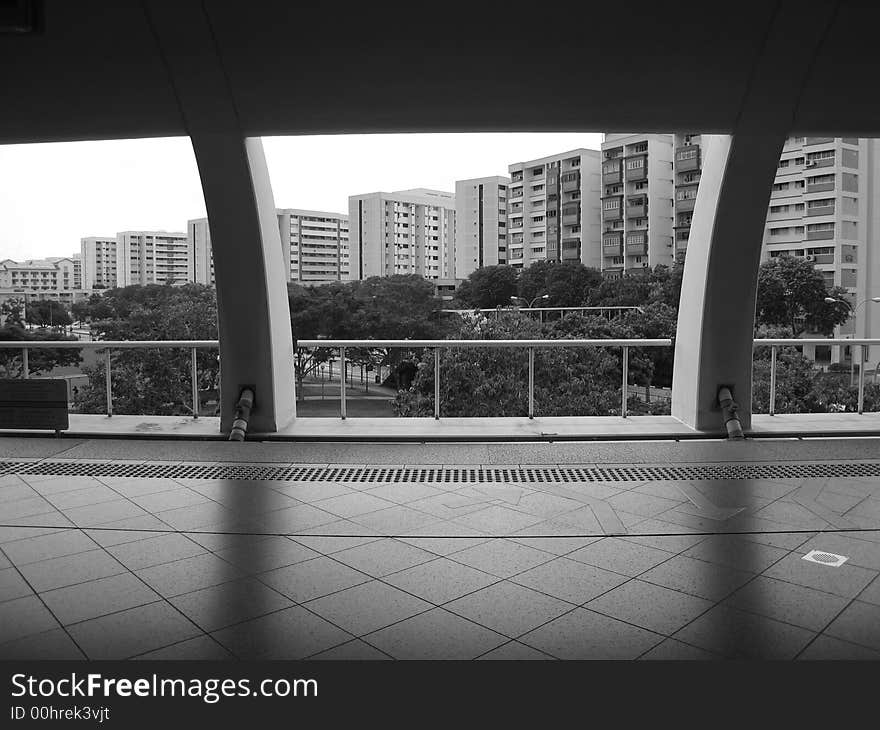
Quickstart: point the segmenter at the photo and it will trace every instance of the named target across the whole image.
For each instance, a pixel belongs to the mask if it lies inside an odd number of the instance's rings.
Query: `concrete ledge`
[[[491,418],[359,418],[299,418],[276,433],[249,433],[248,440],[287,441],[388,441],[409,442],[568,441],[602,441],[716,439],[727,438],[722,428],[713,433],[695,431],[671,416],[636,416],[625,418],[608,416],[602,417]],[[71,414],[70,429],[62,435],[67,438],[109,438],[225,440],[218,418],[206,417],[197,419],[173,416],[112,416]],[[752,429],[746,433],[748,438],[818,436],[880,436],[880,413],[755,415],[752,420]],[[52,435],[51,431],[21,431],[3,430],[0,434],[31,435]]]

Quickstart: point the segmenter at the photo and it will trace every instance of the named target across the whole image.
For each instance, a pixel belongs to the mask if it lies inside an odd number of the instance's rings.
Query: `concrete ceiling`
[[[0,143],[188,134],[161,46],[164,41],[151,21],[156,6],[188,6],[196,12],[181,13],[181,23],[207,23],[214,45],[186,47],[187,27],[175,34],[176,53],[209,54],[226,78],[231,103],[245,135],[392,131],[733,131],[760,59],[784,64],[791,62],[767,41],[770,31],[786,33],[787,19],[814,12],[809,2],[739,2],[719,11],[680,3],[583,3],[571,9],[540,4],[448,3],[429,6],[386,2],[355,5],[317,3],[311,8],[277,0],[249,0],[246,4],[195,0],[45,0],[41,33],[0,36]],[[866,3],[826,3],[816,22],[825,25],[824,37],[805,75],[791,132],[872,135],[880,131],[880,55],[875,51],[880,6]],[[839,5],[828,23],[827,5]]]

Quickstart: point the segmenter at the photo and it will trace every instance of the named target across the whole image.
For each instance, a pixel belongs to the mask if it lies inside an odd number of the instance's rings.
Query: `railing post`
[[[106,398],[107,416],[111,418],[113,414],[112,409],[112,392],[111,369],[111,352],[109,348],[106,350],[105,361],[105,374]]]
[[[864,404],[864,370],[865,360],[864,356],[865,348],[865,344],[859,345],[860,361],[858,384],[858,413],[862,415]]]
[[[528,415],[529,419],[533,419],[534,415],[534,356],[535,354],[533,346],[528,349]]]
[[[197,419],[199,415],[198,383],[197,380],[198,375],[197,370],[197,356],[196,349],[194,346],[191,350],[191,378],[192,396],[193,418]]]
[[[22,359],[23,365],[22,377],[25,379],[29,379],[29,352],[27,347],[23,347],[22,350],[23,355]]]
[[[340,404],[340,412],[342,421],[346,419],[346,384],[345,380],[346,376],[345,349],[343,345],[340,349],[340,378],[341,386],[340,395],[341,399]]]
[[[777,355],[776,346],[772,344],[771,349],[770,393],[769,410],[769,415],[771,416],[775,415],[776,380],[776,363]]]
[[[621,408],[621,414],[625,419],[627,416],[628,364],[628,355],[629,347],[625,345],[622,348],[622,385]]]
[[[440,348],[435,346],[434,351],[434,417],[439,420],[440,416]]]

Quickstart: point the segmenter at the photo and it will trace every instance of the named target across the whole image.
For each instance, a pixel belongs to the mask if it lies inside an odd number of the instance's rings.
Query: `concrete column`
[[[809,76],[813,59],[819,53],[828,26],[834,22],[836,10],[832,3],[806,15],[794,4],[781,3],[775,6],[758,58],[752,70],[733,135],[703,135],[702,175],[694,210],[685,263],[676,337],[671,415],[698,431],[726,433],[716,395],[721,384],[730,387],[738,406],[743,429],[751,426],[751,372],[757,277],[767,210],[780,154],[797,111],[802,90]]]
[[[295,417],[293,347],[282,252],[272,192],[260,138],[248,138],[243,130],[204,3],[145,0],[143,6],[193,146],[203,189],[211,235],[217,292],[221,367],[221,431],[229,431],[241,387],[252,386],[256,396],[249,426],[250,431],[274,432]]]

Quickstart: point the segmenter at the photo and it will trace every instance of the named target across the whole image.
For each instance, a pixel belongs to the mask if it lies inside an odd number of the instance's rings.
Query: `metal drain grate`
[[[193,479],[267,480],[307,482],[390,483],[461,483],[470,484],[503,483],[508,484],[612,482],[682,480],[757,479],[856,477],[880,477],[880,462],[799,463],[795,464],[706,464],[674,466],[640,466],[611,468],[563,466],[499,468],[485,467],[332,467],[301,465],[136,463],[109,461],[8,461],[0,462],[0,473],[28,475]]]
[[[848,560],[848,556],[839,555],[817,550],[813,550],[803,556],[804,560],[832,567],[838,567],[842,565]]]

